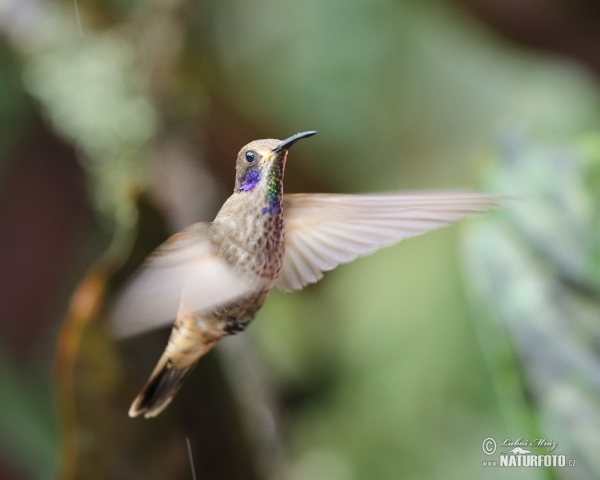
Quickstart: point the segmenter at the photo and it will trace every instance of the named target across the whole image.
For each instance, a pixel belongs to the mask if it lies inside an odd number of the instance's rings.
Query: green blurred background
[[[210,0],[1,0],[0,9],[0,475],[6,479],[99,478],[193,478],[185,443],[189,437],[198,479],[372,480],[473,478],[574,479],[600,478],[600,94],[600,6],[591,1],[395,0],[216,1]],[[459,188],[522,196],[503,211],[413,239],[328,273],[321,282],[295,294],[274,293],[245,335],[228,339],[206,358],[166,412],[154,421],[128,419],[126,410],[164,347],[168,330],[116,343],[105,330],[104,315],[120,285],[155,245],[183,226],[211,219],[233,188],[235,155],[241,146],[256,138],[282,138],[310,128],[320,133],[293,151],[286,171],[286,192],[351,192]],[[554,452],[578,461],[575,468],[486,468],[482,464],[512,447],[485,456],[481,444],[486,439],[546,439],[558,442]]]

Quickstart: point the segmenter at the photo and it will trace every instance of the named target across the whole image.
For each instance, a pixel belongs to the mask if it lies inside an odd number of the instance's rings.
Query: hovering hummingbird
[[[466,193],[297,194],[283,194],[283,175],[289,148],[299,140],[315,135],[316,131],[306,131],[283,140],[267,139],[253,141],[242,148],[237,156],[235,189],[212,222],[197,223],[174,235],[153,252],[117,301],[112,312],[113,327],[118,336],[125,337],[175,321],[166,349],[144,387],[134,401],[129,411],[131,418],[143,413],[146,418],[156,416],[168,405],[201,356],[207,353],[221,338],[243,331],[253,319],[274,286],[286,291],[297,290],[322,278],[323,272],[406,238],[448,225],[464,217],[479,214],[500,205],[501,196]]]

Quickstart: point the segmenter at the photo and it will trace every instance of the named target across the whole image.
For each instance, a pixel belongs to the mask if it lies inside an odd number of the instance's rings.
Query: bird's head
[[[288,150],[296,141],[316,134],[316,131],[309,131],[296,134],[284,140],[268,139],[258,140],[251,142],[243,147],[238,154],[236,166],[236,179],[235,192],[253,191],[256,186],[267,181],[275,183],[280,183],[283,177],[283,173]]]

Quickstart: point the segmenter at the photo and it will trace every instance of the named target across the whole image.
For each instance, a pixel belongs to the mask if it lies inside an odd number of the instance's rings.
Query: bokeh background
[[[194,0],[0,0],[0,479],[185,479],[337,480],[442,479],[587,479],[600,477],[600,90],[600,5],[594,1],[392,0]],[[320,134],[293,148],[286,173],[286,192],[352,192],[460,188],[522,196],[503,211],[409,240],[326,274],[321,282],[293,295],[275,291],[246,334],[225,341],[205,358],[168,410],[155,420],[128,419],[126,411],[165,345],[168,329],[118,343],[107,332],[104,315],[118,289],[151,249],[180,227],[212,218],[232,190],[235,154],[254,138],[282,138],[312,128]],[[486,437],[556,441],[555,453],[577,461],[576,468],[484,468],[482,462],[499,458],[481,451]]]

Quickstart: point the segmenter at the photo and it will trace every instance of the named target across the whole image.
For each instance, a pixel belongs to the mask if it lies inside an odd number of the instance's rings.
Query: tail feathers
[[[129,417],[135,417],[143,413],[145,418],[149,418],[154,417],[167,407],[181,386],[184,380],[196,365],[197,361],[184,368],[173,368],[169,366],[166,358],[162,358],[139,395],[135,399],[132,404],[129,411]]]

